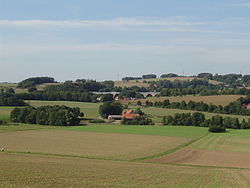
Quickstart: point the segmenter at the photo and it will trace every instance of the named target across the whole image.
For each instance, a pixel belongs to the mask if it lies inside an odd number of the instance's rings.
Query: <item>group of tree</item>
[[[39,100],[58,101],[69,101],[88,102],[97,102],[96,98],[98,97],[92,93],[87,92],[83,92],[65,91],[54,91],[56,92],[50,91],[34,91],[36,92],[28,93],[24,93],[16,94],[17,97],[24,100]]]
[[[147,100],[145,104],[147,106],[153,106],[157,107],[174,109],[189,110],[199,111],[206,112],[214,113],[227,114],[242,115],[246,116],[250,116],[250,110],[248,109],[246,109],[242,106],[243,102],[249,101],[250,99],[250,97],[245,97],[247,98],[241,98],[236,101],[232,102],[225,106],[219,105],[207,104],[202,101],[200,102],[189,101],[189,102],[184,101],[180,102],[171,102],[167,99],[162,102],[161,101],[157,102],[158,101],[154,102],[154,103]]]
[[[121,79],[124,81],[137,80],[141,80],[143,78],[141,77],[125,77]]]
[[[25,106],[27,105],[23,99],[21,99],[16,95],[15,94],[13,89],[12,88],[9,88],[5,89],[1,89],[0,92],[0,106]]]
[[[52,91],[54,92],[59,91],[63,91],[82,92],[99,92],[112,91],[114,87],[114,83],[113,81],[109,81],[99,82],[95,80],[94,80],[79,79],[74,82],[72,81],[66,81],[65,83],[57,85],[50,85],[45,87],[45,91]]]
[[[115,102],[106,102],[101,105],[100,104],[99,110],[99,114],[104,118],[108,118],[109,115],[121,115],[123,111],[123,107],[121,103],[117,102],[113,101]]]
[[[39,84],[48,83],[54,83],[55,81],[55,79],[51,77],[32,77],[34,78],[29,78],[22,81],[18,83],[17,87],[20,88],[27,88],[35,86]]]
[[[132,119],[126,119],[124,117],[121,123],[124,125],[154,125],[153,121],[145,115],[141,115]]]
[[[241,124],[238,118],[230,117],[223,117],[218,115],[214,116],[210,119],[206,119],[203,113],[196,112],[192,114],[190,113],[177,113],[172,116],[165,116],[162,121],[164,125],[187,126],[188,126],[209,127],[211,132],[218,132],[222,131],[222,132],[226,130],[226,128],[237,129],[250,129],[250,120],[249,118],[247,122],[244,118]]]
[[[178,77],[180,76],[174,73],[166,73],[168,74],[163,74],[159,77],[162,78],[169,78]]]
[[[80,118],[84,116],[84,114],[80,112],[80,111],[79,107],[69,108],[71,107],[63,106],[56,105],[54,106],[42,106],[37,108],[29,106],[30,107],[18,108],[14,108],[11,112],[11,119],[13,122],[17,122],[29,124],[52,125],[65,126],[69,126],[78,125],[80,121]]]

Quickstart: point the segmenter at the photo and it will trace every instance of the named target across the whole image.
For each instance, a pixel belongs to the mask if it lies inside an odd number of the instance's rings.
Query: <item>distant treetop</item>
[[[39,84],[48,83],[54,83],[55,81],[55,79],[51,77],[31,77],[33,78],[29,78],[22,81],[18,83],[17,87],[20,88],[27,88],[35,86]]]
[[[172,73],[168,73],[170,74],[163,74],[162,73],[161,78],[165,78],[178,77],[179,75]]]

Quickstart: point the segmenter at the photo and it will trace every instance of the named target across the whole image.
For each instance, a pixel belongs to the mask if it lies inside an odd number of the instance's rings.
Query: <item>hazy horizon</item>
[[[208,72],[222,74],[233,73],[250,74],[250,0],[236,0],[206,1],[192,0],[188,1],[180,0],[129,0],[121,2],[114,0],[101,1],[97,0],[88,1],[73,0],[69,1],[61,0],[48,1],[24,0],[23,1],[13,0],[8,1],[0,0],[0,82],[18,82],[29,77],[42,76],[53,76],[57,81],[74,80],[80,78],[102,80],[115,80],[127,76],[140,76],[144,74],[152,73],[158,76],[165,73],[175,73],[181,75],[196,75],[202,72]]]

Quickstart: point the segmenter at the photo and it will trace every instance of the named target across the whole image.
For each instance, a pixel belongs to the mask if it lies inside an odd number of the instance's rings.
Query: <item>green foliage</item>
[[[159,77],[163,78],[167,78],[178,77],[179,75],[173,73],[169,73],[167,74],[163,74]]]
[[[27,88],[35,86],[39,84],[48,83],[54,83],[55,81],[55,79],[50,77],[32,77],[34,78],[29,78],[24,80],[19,83],[18,83],[17,87],[20,88]]]
[[[25,100],[21,99],[16,95],[15,94],[13,90],[11,89],[6,89],[6,90],[5,92],[2,88],[2,90],[0,90],[0,106],[23,106],[28,105],[23,101]]]
[[[123,109],[123,107],[121,103],[117,102],[105,102],[104,104],[99,107],[99,111],[100,115],[104,118],[108,118],[109,115],[120,115],[122,113]]]
[[[162,120],[162,124],[165,125],[170,125],[181,126],[179,125],[186,126],[190,126],[207,127],[211,127],[215,129],[221,127],[225,129],[227,128],[236,129],[249,129],[250,127],[250,118],[248,122],[248,123],[244,120],[240,123],[238,118],[234,118],[228,117],[222,118],[224,117],[217,115],[210,118],[212,119],[205,119],[205,118],[204,114],[197,112],[192,114],[190,113],[177,113],[172,116],[164,116]]]
[[[99,101],[104,102],[109,102],[114,101],[114,98],[112,94],[103,94],[103,96],[102,94],[100,98],[102,99]]]
[[[142,78],[145,79],[154,79],[158,77],[154,74],[146,74],[148,75],[143,75]]]
[[[37,91],[37,88],[34,86],[28,88],[28,92],[32,92]]]
[[[123,119],[122,122],[123,125],[154,125],[153,121],[145,116],[146,115],[142,115],[138,117],[135,117],[135,118],[131,120],[127,119]]]
[[[69,126],[74,125],[78,125],[80,121],[79,117],[83,117],[81,116],[85,115],[81,113],[79,108],[77,107],[72,108],[64,106],[54,105],[56,106],[42,106],[37,108],[31,107],[20,108],[16,108],[11,111],[11,119],[13,122],[17,122],[30,124],[51,125]]]
[[[179,102],[174,102],[170,103],[169,100],[166,100],[162,102],[155,102],[154,105],[156,107],[168,108],[172,109],[191,110],[207,112],[225,114],[230,114],[239,115],[250,116],[250,110],[243,108],[242,104],[244,103],[248,103],[249,100],[250,102],[250,98],[246,97],[247,98],[240,98],[240,99],[225,106],[224,107],[220,105],[219,106],[211,104],[207,104],[203,102],[199,102],[189,101],[187,104],[185,101]],[[146,106],[154,106],[148,101],[146,101]]]
[[[7,125],[7,122],[5,120],[1,120],[0,118],[0,125]]]

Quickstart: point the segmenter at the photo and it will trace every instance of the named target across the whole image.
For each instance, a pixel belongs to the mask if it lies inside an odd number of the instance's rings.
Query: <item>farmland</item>
[[[149,108],[142,107],[141,110],[145,113],[149,115],[155,122],[160,123],[162,119],[164,116],[173,115],[177,113],[193,113],[198,111],[187,110],[173,109],[160,108],[152,107],[147,107]],[[248,116],[234,115],[224,114],[220,114],[220,116],[227,117],[235,117],[240,119],[238,120],[249,119],[250,117]],[[219,114],[215,113],[202,112],[205,116],[207,118],[212,118],[210,117],[214,116]]]
[[[227,105],[231,102],[235,101],[241,97],[245,97],[242,95],[217,95],[213,96],[188,96],[170,97],[152,97],[145,99],[140,99],[140,100],[144,105],[147,100],[151,102],[157,102],[161,101],[161,102],[167,99],[171,102],[180,102],[184,101],[187,102],[191,101],[198,102],[203,102],[207,104],[221,105],[223,106]],[[138,100],[134,100],[132,101],[128,101],[132,104],[136,104]]]
[[[67,187],[71,186],[76,187],[191,187],[247,187],[250,180],[249,174],[248,159],[242,158],[248,156],[247,153],[235,151],[229,153],[234,153],[232,159],[237,160],[231,164],[226,159],[223,163],[220,158],[228,153],[221,155],[224,151],[220,144],[227,146],[229,141],[223,140],[217,141],[221,137],[232,137],[231,144],[238,144],[240,139],[245,139],[245,144],[249,143],[249,131],[245,132],[242,137],[238,131],[230,131],[224,135],[207,134],[207,128],[191,127],[174,127],[170,126],[164,127],[133,126],[129,127],[125,126],[109,125],[96,125],[60,128],[60,127],[43,128],[44,126],[30,126],[38,130],[9,131],[1,132],[0,143],[6,145],[6,152],[0,153],[0,173],[1,187]],[[154,154],[168,151],[172,151],[166,155],[149,159],[130,162],[131,159]],[[204,152],[209,152],[202,155],[199,153],[190,160],[189,153],[198,150]],[[210,146],[211,142],[204,143],[207,138],[215,140],[212,145],[218,145],[217,150]],[[201,145],[205,150],[197,149]],[[170,149],[177,146],[180,146],[175,150]],[[23,178],[12,178],[15,177],[20,177],[20,171]],[[189,140],[197,140],[192,143]],[[247,147],[243,150],[248,152]],[[216,156],[211,159],[211,155]],[[191,143],[186,145],[182,143]],[[242,166],[245,161],[246,165]],[[164,157],[168,159],[164,161]],[[183,177],[180,179],[175,177]],[[195,176],[200,178],[192,178]],[[207,150],[207,147],[212,150]]]
[[[176,80],[183,81],[190,81],[195,79],[199,79],[200,78],[192,77],[171,77],[169,78],[163,78],[149,79],[137,80],[121,81],[115,81],[115,86],[118,87],[130,87],[134,86],[143,87],[148,87],[151,85],[148,82],[158,81],[163,80],[167,80],[172,82]],[[220,82],[213,80],[209,80],[209,84],[210,83],[214,85],[218,85],[223,83],[221,82]]]
[[[110,124],[97,124],[66,127],[19,124],[0,126],[0,146],[6,149],[0,153],[0,187],[128,187],[197,187],[248,187],[250,180],[250,152],[249,148],[250,140],[250,130],[229,130],[225,133],[216,134],[208,133],[208,129],[203,127],[181,126],[129,126]],[[46,105],[66,105],[72,107],[79,107],[85,114],[85,118],[95,119],[100,118],[98,112],[99,103],[88,103],[64,101],[26,101],[31,105],[36,107]],[[178,112],[193,112],[189,111],[148,107],[142,107],[143,111],[148,114],[158,125],[164,115],[172,115]],[[13,107],[0,107],[0,117],[7,119]],[[205,113],[206,117],[210,117],[216,114]],[[235,116],[241,119],[245,116]]]

